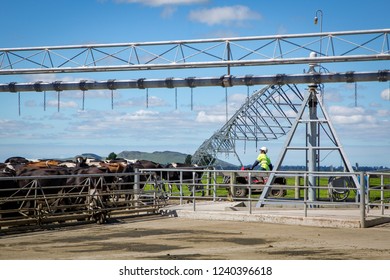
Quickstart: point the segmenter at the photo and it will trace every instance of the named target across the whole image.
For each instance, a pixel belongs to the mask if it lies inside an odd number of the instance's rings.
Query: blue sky
[[[1,25],[0,48],[106,43],[139,42],[285,34],[298,34],[320,32],[320,27],[312,22],[318,8],[323,12],[322,23],[323,31],[346,31],[390,28],[388,17],[390,2],[386,0],[375,1],[374,5],[349,0],[345,1],[279,1],[157,0],[84,0],[80,1],[50,0],[4,0],[1,7]],[[146,105],[146,90],[123,90],[114,92],[114,109],[111,108],[111,91],[90,91],[86,93],[85,110],[81,108],[82,92],[65,92],[61,94],[60,112],[57,111],[57,92],[47,92],[47,108],[44,112],[42,93],[21,93],[21,115],[19,116],[17,94],[1,93],[0,112],[0,162],[11,156],[24,156],[30,158],[66,157],[89,152],[106,156],[111,152],[119,153],[124,150],[135,150],[148,152],[169,150],[193,154],[200,145],[225,123],[225,90],[221,88],[194,88],[193,110],[191,110],[190,89],[182,88],[178,90],[177,109],[173,89],[149,89],[148,107]],[[354,88],[352,84],[325,84],[325,102],[343,146],[352,164],[382,166],[390,166],[390,106],[389,93],[390,83],[358,83],[358,107],[354,102]],[[68,74],[0,76],[0,82],[65,81],[148,78],[221,76],[224,70],[204,69],[184,73],[171,70],[147,72],[119,72]],[[324,65],[331,71],[373,71],[390,68],[390,61],[368,65],[334,64]],[[228,89],[230,115],[242,104],[247,92],[247,87],[234,87]],[[281,73],[271,67],[236,70],[233,74],[246,74],[263,75]],[[249,145],[238,152],[246,164],[252,163],[258,152],[256,147]],[[281,150],[284,139],[263,144],[270,147],[270,157],[276,160]],[[302,74],[304,65],[286,67],[285,74]],[[339,162],[324,161],[324,165],[338,165]],[[221,159],[236,163],[235,159],[222,156]],[[299,163],[292,160],[287,164]]]

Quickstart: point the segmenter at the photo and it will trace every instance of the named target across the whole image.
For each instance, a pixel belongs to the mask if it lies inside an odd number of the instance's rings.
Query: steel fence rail
[[[357,172],[352,174],[348,172],[314,172],[319,181],[318,185],[314,187],[318,193],[317,200],[308,200],[308,178],[312,172],[302,171],[267,171],[241,170],[223,170],[191,168],[162,169],[143,169],[133,173],[91,174],[76,175],[0,177],[0,181],[3,186],[0,190],[0,227],[8,227],[18,225],[37,225],[41,226],[48,223],[60,223],[68,221],[95,221],[102,224],[113,215],[145,213],[158,213],[166,206],[172,204],[183,204],[189,201],[193,204],[193,210],[198,211],[196,206],[199,201],[217,202],[223,200],[246,204],[250,215],[257,197],[264,187],[264,183],[258,182],[258,178],[267,178],[272,173],[276,173],[276,177],[285,178],[286,184],[272,183],[270,187],[278,192],[271,193],[264,201],[264,205],[271,207],[275,206],[292,207],[302,210],[302,215],[307,216],[312,209],[330,207],[354,209],[360,213],[361,224],[364,225],[368,217],[375,215],[390,218],[390,173],[381,172]],[[68,185],[40,185],[41,180],[46,180],[72,177],[86,179],[78,184]],[[148,179],[125,182],[120,180],[113,182],[110,178],[122,178],[126,176],[141,176],[148,175]],[[17,181],[27,181],[23,186],[13,187],[4,187],[3,182]],[[178,177],[174,179],[167,179],[162,175],[166,172],[177,172]],[[350,176],[359,176],[359,186],[350,184]],[[87,180],[99,179],[95,186]],[[379,208],[380,212],[373,212],[372,208]],[[236,190],[246,190],[245,195],[241,192]],[[341,198],[339,194],[348,194]],[[137,188],[134,184],[142,185]]]
[[[153,181],[146,177],[145,181],[139,180],[127,182],[123,179],[130,176],[134,178],[147,175],[153,175],[153,173],[131,172],[133,173],[84,174],[76,175],[24,176],[0,177],[1,186],[0,191],[0,228],[18,225],[41,225],[55,222],[62,223],[66,221],[93,221],[104,224],[110,216],[123,214],[152,213],[157,213],[160,208],[166,205],[163,193],[155,186]],[[59,184],[58,179],[80,179],[78,183],[66,184]]]
[[[272,172],[278,177],[290,178],[293,183],[284,185],[274,183],[270,184],[271,189],[287,191],[288,195],[271,195],[264,200],[264,206],[291,206],[302,210],[303,216],[307,216],[309,211],[313,209],[330,207],[355,209],[359,212],[361,223],[364,226],[368,217],[377,214],[369,211],[374,207],[381,207],[381,216],[390,218],[390,174],[377,172],[319,172],[297,171],[264,171],[242,170],[219,170],[205,169],[202,176],[202,180],[196,182],[192,179],[179,179],[174,181],[164,180],[159,181],[159,184],[170,186],[168,195],[170,200],[177,199],[181,205],[187,201],[191,201],[195,212],[197,201],[207,200],[215,202],[223,200],[242,202],[249,204],[248,211],[252,212],[252,203],[257,200],[257,196],[264,184],[259,185],[254,181],[256,177],[268,177]],[[308,187],[316,189],[317,195],[316,200],[308,200]],[[310,187],[308,178],[313,175],[318,178],[318,185]],[[246,196],[235,196],[235,189],[247,189]],[[182,169],[177,169],[177,172],[195,172],[200,170]],[[352,176],[358,176],[359,185],[355,186]],[[380,201],[373,196],[376,191],[380,191]],[[237,179],[244,177],[250,179],[244,182]],[[158,169],[154,172],[165,172],[167,169]],[[374,180],[376,176],[380,178],[380,182]],[[325,181],[320,184],[321,178]]]

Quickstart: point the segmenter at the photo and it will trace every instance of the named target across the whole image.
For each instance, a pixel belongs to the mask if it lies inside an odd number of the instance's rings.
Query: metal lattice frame
[[[321,160],[320,151],[336,151],[343,163],[345,172],[351,172],[350,177],[356,189],[360,184],[356,174],[353,173],[354,171],[332,124],[329,116],[323,104],[317,88],[317,84],[311,84],[300,107],[293,124],[288,134],[283,148],[275,164],[273,171],[280,171],[284,159],[289,151],[305,151],[307,159],[307,167],[309,172],[308,181],[308,201],[316,201],[316,181],[317,179],[313,172],[319,171],[318,167]],[[276,174],[271,172],[263,191],[257,203],[256,207],[260,207],[264,205],[264,201],[269,195]],[[298,126],[306,126],[306,132],[304,137],[309,138],[307,145],[294,146],[293,141],[294,137],[298,134]],[[320,131],[323,131],[330,143],[324,146],[323,141],[319,141],[319,137]]]
[[[276,139],[287,134],[293,123],[293,120],[303,100],[303,96],[295,85],[271,85],[259,90],[249,97],[246,101],[226,123],[224,126],[215,133],[201,145],[192,157],[192,162],[196,164],[205,165],[210,165],[215,158],[220,154],[233,154],[240,160],[236,152],[236,141],[253,141],[257,144],[260,141],[267,141]]]
[[[202,68],[219,67],[228,67],[227,74],[230,74],[230,67],[245,66],[299,64],[339,62],[388,60],[390,55],[389,29],[379,29],[377,30],[368,30],[337,32],[324,32],[318,33],[228,38],[153,42],[140,42],[113,44],[99,44],[10,48],[0,48],[0,75],[11,75],[49,73],[63,73],[142,70]],[[310,52],[317,52],[317,58],[307,56]]]

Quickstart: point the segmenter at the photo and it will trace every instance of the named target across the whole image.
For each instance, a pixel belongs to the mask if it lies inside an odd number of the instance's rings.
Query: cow
[[[144,169],[160,169],[164,166],[159,163],[153,161],[147,160],[136,160],[135,162],[131,163],[130,162],[131,167],[134,171],[139,170],[137,171]],[[143,189],[144,188],[146,184],[151,183],[155,184],[155,186],[160,178],[158,171],[151,174],[149,173],[140,174],[140,181],[141,189]]]
[[[33,167],[26,165],[28,166],[21,167],[16,170],[16,176],[20,177],[17,182],[18,188],[14,195],[19,198],[21,213],[29,215],[37,209],[53,213],[59,211],[58,207],[61,201],[60,197],[67,180],[66,176],[68,173],[68,169],[61,167],[51,167],[47,168],[39,167]],[[46,177],[44,178],[38,178],[40,177]]]
[[[16,157],[11,157],[5,160],[4,163],[5,165],[6,163],[7,167],[16,171],[18,169],[23,167],[30,162],[29,160],[23,157],[15,156]]]
[[[61,163],[61,161],[52,159],[29,160],[23,157],[19,157],[18,156],[14,157],[11,157],[7,159],[4,163],[8,165],[8,167],[13,169],[16,170],[20,168],[26,167],[35,168],[48,168],[56,166],[59,166]]]
[[[118,202],[120,197],[123,195],[125,199],[125,201],[129,201],[132,197],[132,191],[134,188],[134,174],[135,168],[134,170],[133,164],[129,163],[126,159],[114,159],[109,161],[104,162],[100,162],[99,166],[108,169],[110,173],[114,173],[116,175],[111,177],[111,190],[117,193],[117,194],[113,196],[115,202]]]
[[[30,161],[25,164],[26,167],[35,168],[49,168],[59,166],[61,163],[61,161],[50,159],[46,159],[42,160]]]
[[[71,175],[66,182],[67,188],[64,196],[67,200],[65,203],[70,206],[69,210],[88,211],[89,214],[93,213],[90,218],[99,223],[103,223],[106,221],[108,213],[107,207],[111,196],[110,193],[110,186],[112,182],[112,177],[106,175],[110,172],[108,168],[103,167],[91,166],[81,164],[79,167],[69,168],[69,171]]]
[[[13,157],[11,157],[5,160],[4,163],[6,163],[12,165],[21,165],[25,164],[29,162],[29,160],[23,157],[17,156]]]
[[[201,186],[201,181],[203,174],[203,169],[195,165],[183,163],[169,163],[164,168],[172,170],[162,172],[162,179],[167,181],[169,185],[170,192],[172,192],[173,184],[183,183],[187,183],[188,188],[191,193],[194,186],[196,191],[201,190],[203,197],[205,193]],[[190,185],[194,183],[196,185]],[[187,169],[188,171],[183,171]]]
[[[18,186],[17,182],[13,178],[16,174],[15,170],[8,165],[8,163],[0,163],[0,178],[7,178],[7,180],[0,180],[0,218],[7,217],[12,216],[9,210],[18,208],[18,203],[11,199],[14,193],[18,191]]]
[[[134,176],[131,177],[134,183],[135,187],[137,182],[139,189],[134,191],[136,193],[141,193],[146,192],[145,187],[148,186],[148,187],[152,185],[154,191],[161,191],[160,198],[166,199],[165,193],[161,185],[160,175],[160,171],[153,172],[154,169],[160,169],[164,167],[161,164],[153,161],[147,160],[135,160],[127,160],[129,167]],[[138,181],[134,182],[136,176],[138,177]],[[149,169],[146,171],[142,170],[144,169]],[[147,193],[145,196],[148,197]]]

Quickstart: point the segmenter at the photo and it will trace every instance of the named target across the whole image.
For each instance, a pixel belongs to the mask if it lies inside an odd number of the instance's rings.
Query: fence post
[[[308,209],[307,204],[307,173],[304,173],[304,185],[303,183],[304,191],[304,217],[307,217],[307,207]]]
[[[231,172],[230,181],[230,189],[231,197],[231,201],[234,201],[235,193],[235,188],[236,178],[236,174],[235,172]]]
[[[210,190],[211,178],[210,173],[211,172],[207,171],[206,176],[206,190],[205,194],[206,196],[210,196]],[[200,181],[201,185],[203,184],[202,179]],[[203,176],[204,172],[203,174],[202,172],[202,178]]]
[[[217,201],[216,200],[217,190],[217,173],[214,169],[213,176],[213,202]]]
[[[183,203],[183,183],[182,185],[183,181],[183,175],[182,171],[180,171],[179,180],[180,180],[179,184],[180,196],[180,205],[184,204]]]
[[[251,187],[252,179],[251,172],[249,172],[248,175],[248,190],[249,206],[249,214],[252,214],[252,207],[251,192]]]
[[[297,175],[295,177],[295,199],[299,199],[300,197],[300,187],[299,189],[300,183],[300,177],[301,176]]]
[[[361,227],[364,228],[366,227],[366,198],[364,178],[364,173],[362,172],[360,172],[360,212],[360,219]]]
[[[195,178],[195,174],[197,173],[193,172],[192,177],[192,188],[193,204],[193,211],[196,211],[196,202],[195,199],[196,201],[195,197],[196,191]]]
[[[381,180],[380,183],[381,187],[380,191],[381,190],[380,196],[381,202],[381,214],[384,215],[385,208],[384,203],[384,198],[385,200],[384,193],[384,185],[385,183],[384,178],[384,174],[381,174],[380,176]]]
[[[134,194],[135,206],[137,207],[139,206],[140,188],[140,172],[138,168],[135,169],[134,182]]]

